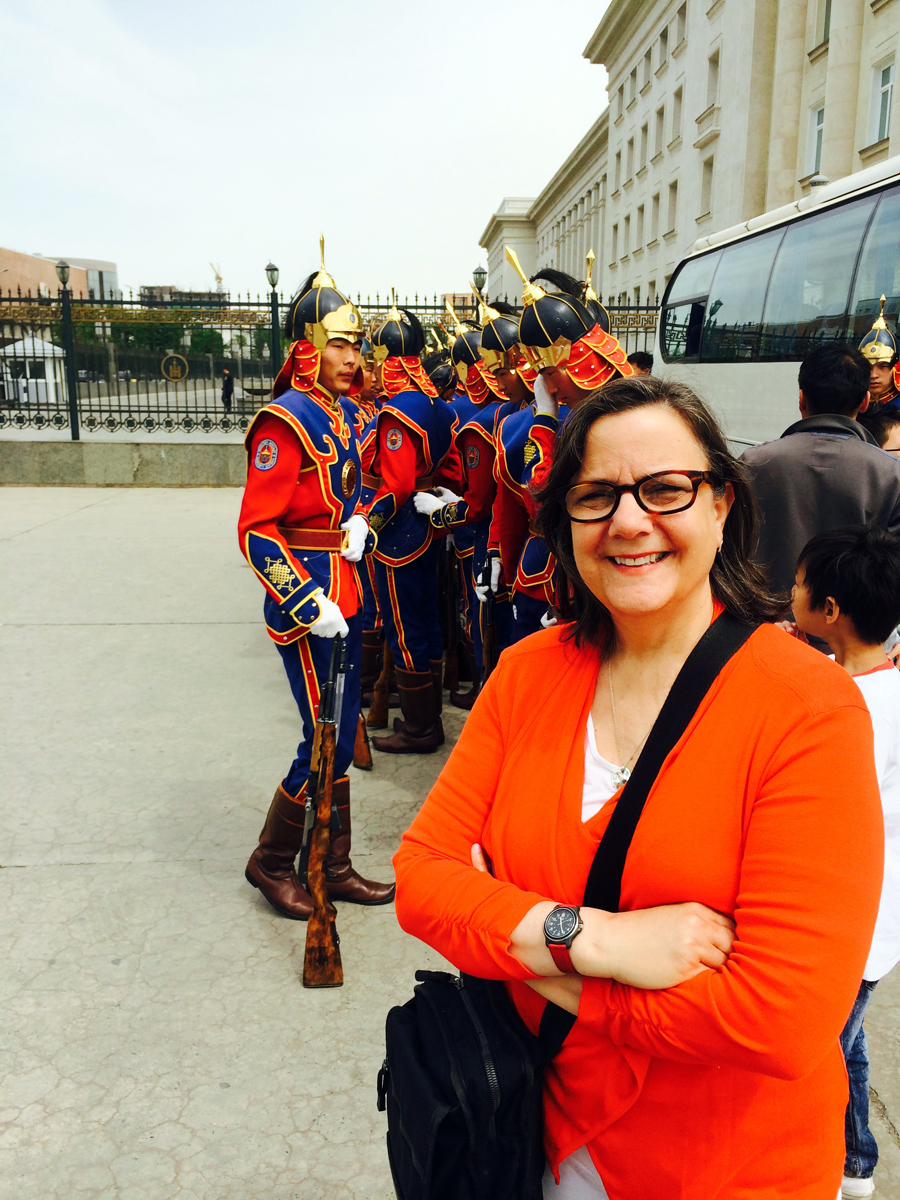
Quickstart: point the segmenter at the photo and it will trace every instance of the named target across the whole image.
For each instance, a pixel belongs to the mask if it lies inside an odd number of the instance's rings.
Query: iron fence
[[[274,345],[279,368],[281,329],[289,302],[282,296],[240,300],[226,296],[194,306],[159,301],[74,299],[61,292],[58,297],[0,296],[0,430],[43,430],[106,432],[205,434],[244,431],[272,391]],[[627,351],[652,350],[658,310],[653,306],[609,305],[611,329]],[[442,297],[415,297],[397,301],[415,312],[426,328],[444,326],[446,312]],[[390,297],[356,297],[366,327],[371,327],[388,313]],[[465,309],[458,310],[461,317],[473,315]],[[226,369],[232,382],[225,387]]]

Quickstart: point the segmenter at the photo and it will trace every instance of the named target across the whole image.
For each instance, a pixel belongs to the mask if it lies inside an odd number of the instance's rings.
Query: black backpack
[[[387,1148],[397,1200],[542,1200],[541,1182],[545,1166],[542,1120],[542,1072],[562,1045],[576,1017],[548,1002],[537,1038],[524,1025],[501,982],[435,971],[418,971],[413,999],[389,1012],[386,1024],[386,1057],[378,1076],[378,1107],[388,1118]],[[748,638],[754,629],[723,612],[699,641],[676,679],[598,847],[585,890],[584,906],[618,912],[620,885],[627,852],[645,801],[667,755],[679,740],[722,667]]]

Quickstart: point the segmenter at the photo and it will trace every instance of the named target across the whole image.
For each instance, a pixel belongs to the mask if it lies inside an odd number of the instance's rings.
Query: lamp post
[[[482,291],[487,280],[487,271],[481,264],[473,270],[472,274],[473,282],[480,293]]]
[[[276,287],[279,277],[279,269],[270,261],[265,270],[268,281],[271,287],[271,349],[273,382],[281,366],[280,329],[278,301]]]
[[[67,286],[70,272],[69,264],[61,260],[56,265],[56,270],[61,286],[62,329],[65,360],[65,369],[71,432],[71,440],[80,440],[78,412],[77,382],[74,357],[74,348],[70,299],[70,292]]]

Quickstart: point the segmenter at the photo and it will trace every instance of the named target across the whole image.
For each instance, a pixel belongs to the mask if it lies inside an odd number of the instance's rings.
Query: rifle
[[[335,987],[344,984],[339,939],[335,926],[336,910],[328,898],[323,865],[329,849],[332,829],[340,830],[340,821],[332,796],[337,731],[340,723],[347,655],[346,645],[339,634],[333,638],[329,675],[320,696],[312,749],[300,863],[314,907],[307,924],[302,982],[304,987]]]
[[[485,562],[482,578],[486,587],[486,597],[481,609],[482,653],[483,658],[482,677],[482,686],[486,683],[496,664],[499,656],[496,626],[496,597],[490,586],[491,576],[491,556],[488,556]]]

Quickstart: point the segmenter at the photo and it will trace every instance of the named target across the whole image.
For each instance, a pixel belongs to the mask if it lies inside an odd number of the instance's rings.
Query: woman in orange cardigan
[[[838,1040],[865,963],[879,900],[883,832],[868,713],[852,680],[824,656],[763,624],[723,669],[653,786],[629,851],[617,915],[584,908],[567,959],[547,948],[543,922],[559,905],[579,906],[587,874],[628,766],[633,765],[679,669],[711,621],[725,608],[744,620],[771,620],[777,610],[750,558],[755,529],[752,497],[712,415],[688,388],[655,380],[623,380],[596,393],[566,422],[543,500],[540,526],[572,583],[563,623],[507,649],[467,721],[458,745],[395,856],[399,923],[469,974],[504,980],[522,1018],[536,1033],[546,998],[577,1014],[577,1022],[545,1076],[545,1198],[622,1200],[834,1200],[841,1181],[847,1082]]]

